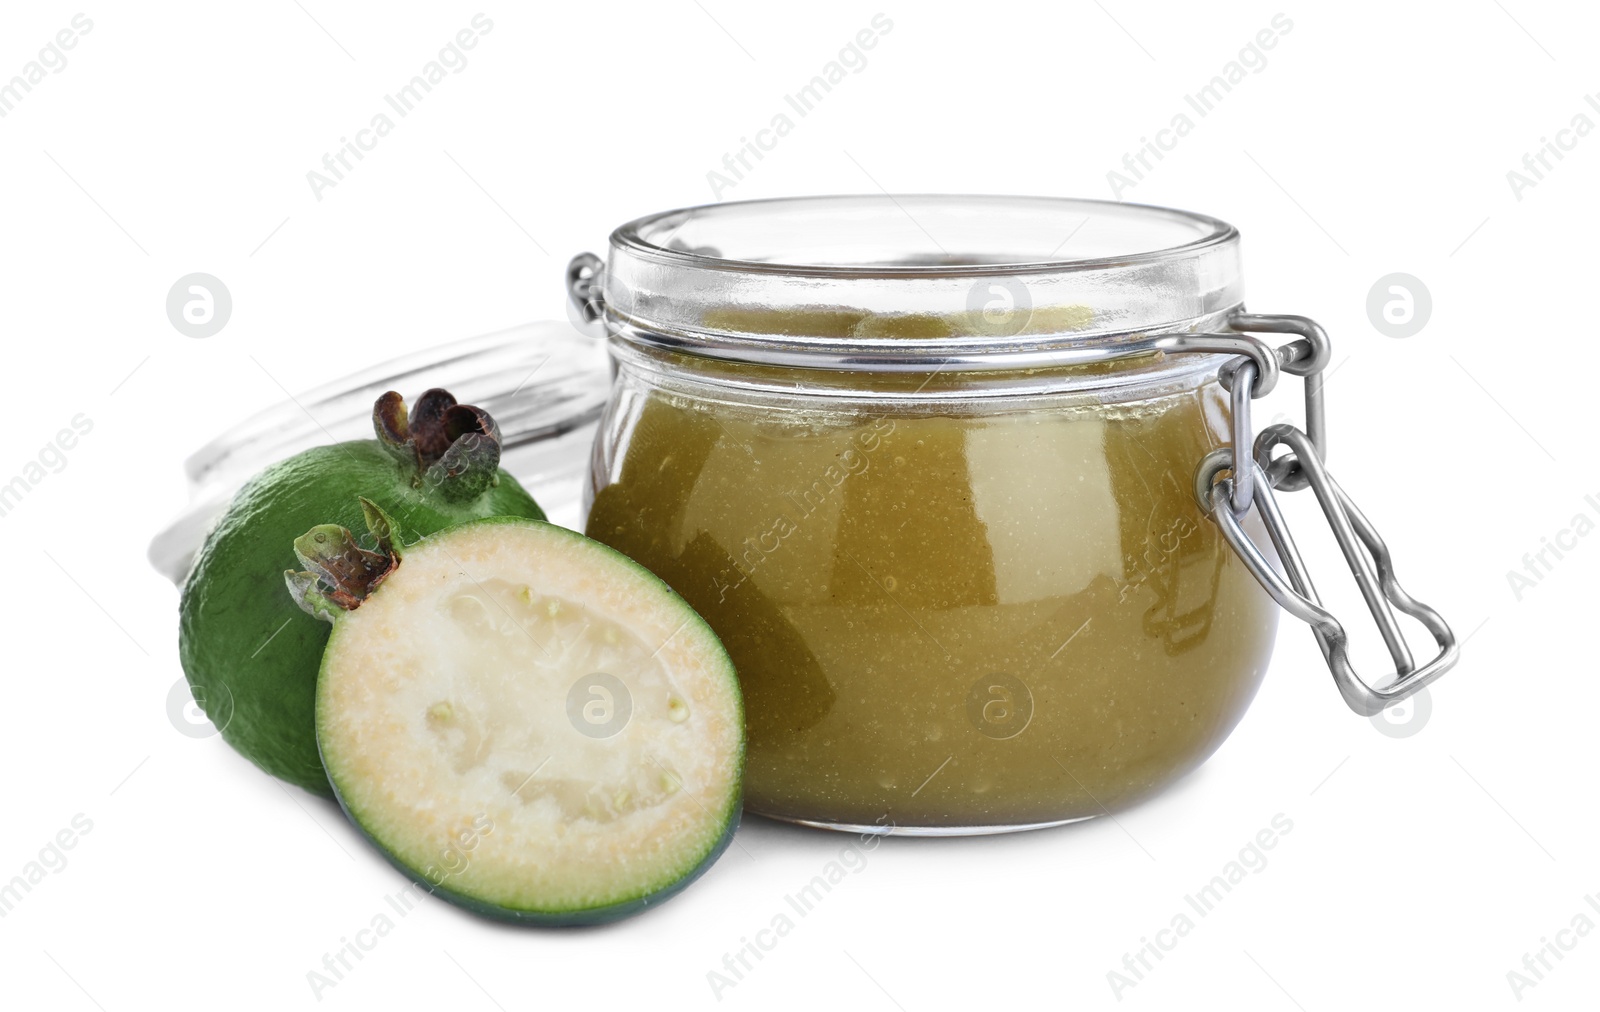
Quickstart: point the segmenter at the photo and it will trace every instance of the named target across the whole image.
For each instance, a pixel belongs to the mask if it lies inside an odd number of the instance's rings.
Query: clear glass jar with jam
[[[832,828],[941,835],[1043,827],[1114,811],[1151,795],[1203,762],[1237,724],[1267,669],[1280,605],[1310,622],[1351,707],[1373,713],[1443,673],[1456,653],[1446,625],[1394,585],[1382,542],[1320,466],[1321,388],[1307,383],[1308,435],[1274,425],[1251,448],[1253,462],[1236,481],[1230,447],[1250,442],[1248,405],[1286,372],[1314,380],[1327,354],[1320,328],[1302,318],[1244,316],[1238,232],[1209,216],[1133,205],[1047,198],[882,195],[730,203],[647,216],[614,232],[608,262],[583,254],[569,270],[569,289],[584,317],[605,322],[617,376],[594,448],[585,532],[649,566],[690,603],[725,641],[745,690],[749,740],[745,805],[758,814]],[[1271,489],[1315,486],[1396,660],[1392,685],[1375,689],[1348,670],[1342,627],[1320,607],[1271,497]],[[1391,605],[1423,620],[1439,642],[1440,656],[1418,668],[1395,632]],[[1300,339],[1275,349],[1251,333],[1295,333]]]

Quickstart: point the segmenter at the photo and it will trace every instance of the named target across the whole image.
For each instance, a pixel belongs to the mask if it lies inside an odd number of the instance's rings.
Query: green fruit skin
[[[406,542],[468,520],[504,515],[543,520],[544,513],[515,479],[502,469],[496,483],[477,499],[453,504],[429,487],[413,487],[411,471],[373,439],[313,448],[268,468],[242,488],[198,552],[180,600],[180,660],[196,700],[232,747],[270,774],[322,796],[333,796],[315,743],[315,683],[331,625],[300,610],[284,584],[284,571],[298,566],[292,542],[315,525],[333,523],[361,533],[366,527],[358,497],[372,499],[397,521]]]
[[[369,832],[334,784],[336,800],[351,823],[394,868],[439,898],[492,920],[537,927],[577,927],[602,925],[626,918],[667,901],[702,876],[732,844],[741,819],[743,808],[742,779],[746,763],[747,739],[741,730],[734,775],[736,788],[721,816],[725,829],[694,868],[667,886],[640,896],[605,906],[573,910],[531,910],[506,907],[447,888],[401,861],[379,840]],[[690,624],[697,626],[699,633],[721,648],[721,639],[685,599],[653,573],[621,553],[598,541],[593,546],[637,569],[641,576],[677,601]],[[584,535],[541,521],[540,525],[566,536],[589,541]],[[733,694],[738,706],[737,727],[745,727],[742,693]],[[723,652],[728,678],[737,686],[736,674],[724,648]],[[519,522],[514,518],[501,516],[488,519],[489,523]]]
[[[479,915],[493,920],[536,927],[578,927],[603,925],[638,914],[675,896],[704,874],[733,842],[742,814],[742,792],[737,792],[724,816],[726,823],[725,830],[703,859],[687,874],[670,885],[649,894],[607,906],[568,911],[544,911],[522,910],[497,905],[432,882],[428,877],[400,861],[359,822],[340,798],[340,806],[352,823],[392,866],[431,894]]]

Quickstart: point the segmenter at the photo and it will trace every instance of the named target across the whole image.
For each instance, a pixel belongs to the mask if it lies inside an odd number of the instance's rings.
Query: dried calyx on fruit
[[[381,396],[374,406],[374,425],[380,444],[404,464],[413,466],[413,485],[435,487],[450,501],[458,502],[473,499],[496,482],[501,449],[500,429],[487,412],[475,406],[458,404],[449,393],[435,387],[418,398],[409,417],[403,397],[392,391]]]
[[[308,614],[332,622],[342,612],[357,608],[400,562],[401,547],[394,541],[394,523],[375,503],[363,497],[360,501],[368,529],[377,542],[377,552],[362,548],[350,530],[334,524],[319,525],[293,541],[294,554],[306,570],[285,570],[285,581],[295,602]]]

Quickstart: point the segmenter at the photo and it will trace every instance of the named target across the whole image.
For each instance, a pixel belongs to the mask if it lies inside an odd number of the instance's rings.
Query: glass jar
[[[1327,357],[1320,328],[1297,317],[1244,317],[1237,230],[1209,216],[1135,205],[1045,198],[882,195],[730,203],[646,216],[613,233],[608,263],[586,254],[574,260],[568,287],[585,319],[604,320],[617,375],[594,447],[585,532],[649,566],[690,603],[725,641],[745,690],[748,730],[746,808],[759,814],[828,828],[935,835],[993,832],[1053,825],[1114,811],[1155,793],[1201,763],[1239,722],[1268,665],[1279,604],[1312,623],[1346,698],[1357,710],[1378,710],[1436,678],[1455,658],[1448,627],[1393,584],[1382,543],[1320,467],[1321,387],[1307,384],[1309,436],[1275,425],[1251,446],[1248,405],[1286,372],[1314,377]],[[1422,619],[1440,643],[1440,657],[1418,669],[1395,632],[1395,683],[1377,690],[1348,671],[1341,626],[1321,609],[1270,495],[1272,488],[1315,487],[1364,591],[1387,640],[1393,605]],[[1247,332],[1297,333],[1301,339],[1275,350]],[[1254,462],[1235,476],[1230,446],[1250,447]]]

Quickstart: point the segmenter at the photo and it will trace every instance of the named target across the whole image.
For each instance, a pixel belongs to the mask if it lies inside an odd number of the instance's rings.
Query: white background
[[[1112,197],[1107,175],[1281,11],[1294,23],[1274,51],[1123,198],[1209,211],[1242,228],[1252,309],[1314,315],[1335,338],[1330,466],[1389,538],[1405,581],[1471,638],[1419,733],[1393,738],[1343,707],[1306,629],[1285,619],[1271,675],[1243,724],[1199,774],[1118,819],[1002,838],[886,841],[719,1002],[706,978],[851,839],[752,820],[706,878],[657,912],[606,929],[556,932],[500,928],[432,900],[403,920],[319,1004],[512,1010],[564,1007],[940,1009],[1026,1001],[1027,1007],[1508,1008],[1519,1004],[1506,973],[1573,921],[1600,886],[1595,791],[1597,536],[1585,539],[1518,601],[1505,575],[1600,497],[1594,445],[1593,249],[1600,136],[1585,136],[1519,201],[1505,174],[1588,107],[1598,15],[1586,6],[1537,0],[1428,5],[1038,3],[741,5],[727,0],[485,6],[494,26],[455,73],[319,202],[305,177],[472,19],[479,6],[267,1],[83,8],[94,28],[0,123],[0,322],[7,399],[0,483],[23,470],[79,412],[94,429],[0,524],[6,579],[0,880],[10,879],[81,812],[94,828],[0,923],[0,1003],[12,1008],[293,1008],[317,1004],[306,974],[372,919],[404,881],[369,851],[329,803],[277,786],[216,739],[178,734],[165,705],[177,677],[175,590],[144,563],[145,542],[187,502],[180,461],[219,429],[284,396],[398,352],[563,312],[561,268],[625,218],[713,198],[706,176],[882,10],[894,25],[855,72],[723,198],[827,192],[987,191]],[[1107,977],[1280,812],[1294,825],[1255,873],[1119,1001]],[[163,312],[168,287],[193,270],[223,278],[235,301],[229,325],[205,341],[179,335]],[[8,6],[0,22],[0,80],[20,71],[80,8],[47,2]],[[1432,319],[1407,340],[1379,334],[1364,308],[1375,279],[1401,270],[1432,291]],[[1520,1004],[1573,1009],[1600,990],[1600,936],[1577,942]],[[1292,382],[1259,411],[1299,415]],[[1309,530],[1316,511],[1296,498],[1290,516]]]

